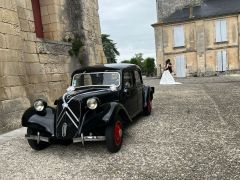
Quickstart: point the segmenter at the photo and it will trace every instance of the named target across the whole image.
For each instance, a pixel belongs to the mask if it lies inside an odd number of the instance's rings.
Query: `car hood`
[[[74,100],[83,101],[86,99],[93,97],[96,97],[102,100],[113,101],[118,99],[118,91],[111,91],[110,88],[87,88],[89,89],[76,90],[72,95],[68,95],[67,98],[67,100],[74,99]]]

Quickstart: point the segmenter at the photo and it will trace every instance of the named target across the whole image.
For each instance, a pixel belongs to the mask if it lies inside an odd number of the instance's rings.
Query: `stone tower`
[[[98,0],[0,0],[0,131],[18,128],[21,124],[21,118],[24,112],[36,99],[41,98],[47,100],[50,105],[65,92],[70,83],[70,78],[72,71],[79,67],[80,63],[75,61],[68,53],[71,46],[69,39],[74,37],[73,34],[80,34],[83,39],[84,44],[83,59],[86,65],[102,64],[106,62],[101,40],[101,34],[98,10]]]
[[[180,9],[186,6],[195,6],[200,4],[204,0],[156,0],[157,2],[157,7],[158,21],[160,21],[165,17],[172,13],[177,9]]]

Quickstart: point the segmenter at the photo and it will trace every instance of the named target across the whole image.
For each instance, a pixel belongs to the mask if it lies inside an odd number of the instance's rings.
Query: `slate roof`
[[[190,20],[207,18],[214,17],[223,16],[232,14],[236,14],[240,13],[240,0],[206,0],[199,6],[193,7],[193,18],[190,18],[190,8],[185,8],[181,10],[178,10],[169,16],[167,18],[163,19],[163,23],[173,23],[186,21]]]

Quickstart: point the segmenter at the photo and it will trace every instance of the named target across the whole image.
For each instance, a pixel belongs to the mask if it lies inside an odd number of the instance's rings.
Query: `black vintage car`
[[[22,126],[27,127],[27,132],[26,137],[30,146],[36,150],[41,150],[49,146],[51,142],[60,141],[69,141],[74,143],[90,141],[106,141],[107,149],[111,152],[117,152],[121,148],[123,137],[123,130],[126,125],[131,122],[134,117],[141,113],[148,115],[151,113],[154,87],[144,86],[140,69],[137,65],[123,64],[107,64],[82,68],[75,71],[72,75],[71,85],[63,96],[58,99],[54,103],[56,107],[47,106],[47,102],[41,99],[36,100],[33,106],[24,112],[22,119]]]

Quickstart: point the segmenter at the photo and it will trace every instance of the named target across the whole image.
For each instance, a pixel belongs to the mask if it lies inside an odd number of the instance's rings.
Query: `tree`
[[[122,61],[121,62],[121,63],[125,63],[130,64],[130,61],[128,60],[124,60]]]
[[[149,57],[145,59],[143,58],[143,54],[141,53],[137,53],[139,54],[134,54],[136,55],[129,60],[125,60],[121,62],[124,63],[128,63],[138,65],[141,69],[143,74],[145,74],[147,76],[153,76],[155,73],[155,59]]]
[[[138,65],[142,70],[143,68],[143,63],[144,59],[143,58],[143,54],[141,53],[137,53],[139,54],[135,54],[135,57],[131,58],[130,63],[133,64]]]
[[[144,71],[147,76],[153,75],[155,70],[155,64],[154,60],[155,62],[154,58],[147,58],[145,59],[143,65],[144,63]]]
[[[117,49],[116,47],[116,43],[112,42],[114,41],[109,38],[110,36],[111,35],[103,34],[101,35],[103,47],[106,58],[107,58],[107,62],[110,63],[116,63],[116,56],[119,56],[120,54]]]

